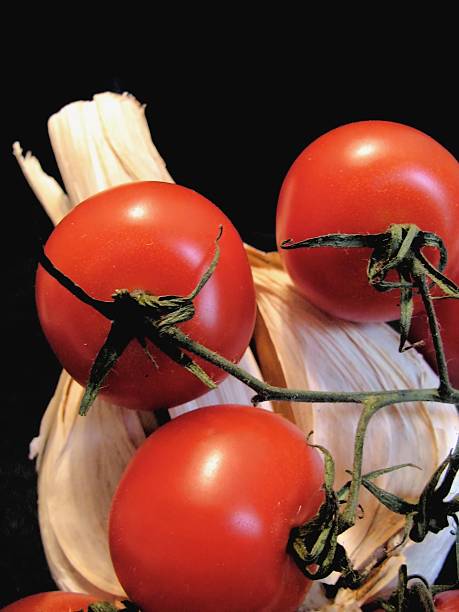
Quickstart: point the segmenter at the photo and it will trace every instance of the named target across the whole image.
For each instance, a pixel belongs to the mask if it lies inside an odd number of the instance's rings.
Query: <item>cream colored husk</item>
[[[111,497],[124,468],[135,451],[156,425],[153,415],[126,410],[98,399],[85,419],[77,415],[82,388],[63,371],[54,395],[43,417],[39,435],[31,442],[31,457],[37,457],[40,529],[51,573],[61,589],[92,592],[103,597],[120,597],[124,595],[113,569],[108,551],[107,520]],[[437,385],[437,377],[414,350],[399,354],[396,332],[384,324],[359,325],[335,320],[315,309],[296,293],[276,254],[265,254],[246,246],[255,281],[259,314],[256,332],[258,364],[249,348],[240,365],[261,379],[260,369],[271,382],[298,388],[325,390],[356,390],[431,387]],[[71,103],[49,119],[49,135],[67,193],[41,169],[39,162],[16,143],[13,150],[29,183],[55,224],[77,203],[103,189],[133,180],[173,181],[152,141],[143,108],[131,95],[96,94],[92,101]],[[409,468],[379,478],[378,484],[405,498],[415,500],[431,473],[454,445],[459,429],[459,419],[453,406],[421,403],[386,407],[374,417],[366,439],[365,471],[405,462],[415,463],[421,470]],[[333,604],[324,599],[319,585],[314,585],[301,610],[360,610],[361,605],[394,583],[400,563],[408,561],[410,573],[423,574],[429,581],[435,578],[454,539],[448,529],[418,545],[407,544],[378,569],[372,580],[357,592],[341,591]],[[352,443],[361,406],[354,404],[311,404],[276,403],[273,408],[294,421],[307,434],[314,430],[314,441],[330,449],[337,463],[337,486],[349,479],[345,472],[352,464]],[[386,510],[364,491],[360,497],[365,516],[341,539],[354,563],[364,567],[386,544],[395,542],[403,526],[402,519]],[[221,385],[198,400],[171,410],[172,416],[212,403],[248,403],[254,393],[235,379],[226,379]]]

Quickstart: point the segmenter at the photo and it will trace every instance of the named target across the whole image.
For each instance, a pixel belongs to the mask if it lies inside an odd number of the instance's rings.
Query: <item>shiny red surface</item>
[[[426,134],[404,125],[381,121],[366,121],[345,125],[323,135],[305,149],[291,167],[284,181],[279,198],[277,214],[277,244],[289,238],[296,241],[331,233],[381,233],[392,223],[415,223],[423,230],[436,232],[444,239],[452,261],[459,257],[459,164],[449,152]],[[340,318],[358,321],[385,321],[399,318],[398,291],[382,295],[368,285],[366,273],[367,260],[371,253],[370,249],[349,249],[320,248],[316,249],[280,250],[284,264],[299,290],[314,304],[326,312]]]
[[[459,590],[455,590],[451,591],[448,591],[438,595],[434,598],[435,608],[438,612],[459,612]]]
[[[236,230],[227,217],[208,200],[194,191],[172,184],[153,182],[127,184],[98,194],[74,208],[55,229],[46,245],[46,253],[54,265],[92,296],[102,300],[109,300],[116,289],[142,289],[156,295],[188,295],[196,286],[212,260],[219,226],[223,224],[223,234],[220,241],[221,256],[214,274],[194,301],[196,313],[192,320],[179,327],[191,337],[233,361],[239,360],[250,341],[255,319],[255,297],[251,273],[242,242]],[[39,266],[36,284],[36,302],[41,323],[48,340],[63,366],[76,380],[85,385],[92,364],[108,333],[110,324],[102,315],[76,298]],[[206,386],[150,344],[149,349],[157,364],[157,370],[137,342],[133,341],[129,345],[104,383],[101,393],[114,402],[130,408],[152,409],[181,404],[206,392]],[[196,359],[217,382],[227,376],[223,371]]]
[[[57,591],[32,595],[17,601],[2,608],[2,612],[76,612],[82,610],[86,611],[88,606],[93,603],[101,600],[98,597],[79,593],[68,593]]]
[[[322,500],[323,467],[318,451],[307,446],[304,435],[298,428],[278,415],[256,408],[226,405],[200,409],[173,420],[150,436],[129,465],[114,497],[110,521],[110,549],[117,575],[130,598],[140,605],[144,612],[185,610],[189,612],[242,611],[288,612],[296,609],[310,583],[299,570],[286,550],[290,530],[313,516]]]

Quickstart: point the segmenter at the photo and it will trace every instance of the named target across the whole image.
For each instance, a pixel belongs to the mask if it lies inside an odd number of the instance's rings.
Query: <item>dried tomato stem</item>
[[[425,274],[421,274],[415,277],[417,286],[420,292],[428,319],[429,327],[434,347],[438,372],[440,380],[439,393],[447,395],[452,389],[449,377],[448,369],[437,317],[435,311],[433,304],[433,300],[428,288]]]

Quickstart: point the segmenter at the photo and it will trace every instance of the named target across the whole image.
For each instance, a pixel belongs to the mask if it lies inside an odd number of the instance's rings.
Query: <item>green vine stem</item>
[[[140,608],[135,604],[127,600],[124,600],[120,603],[124,606],[121,608],[111,603],[103,601],[92,603],[88,608],[88,612],[141,612]],[[83,612],[83,610],[79,610],[78,612]]]
[[[219,367],[238,379],[257,393],[251,400],[255,405],[263,401],[281,400],[299,402],[322,403],[360,403],[371,402],[376,399],[384,405],[414,401],[429,401],[455,404],[459,402],[459,390],[450,388],[447,392],[440,393],[438,388],[393,390],[361,392],[331,391],[319,391],[296,389],[290,389],[271,385],[260,380],[239,366],[197,342],[193,340],[179,329],[167,327],[161,330],[161,335],[166,335],[175,341],[177,345]]]
[[[348,499],[343,514],[343,522],[348,529],[355,523],[357,505],[362,479],[363,452],[365,436],[370,420],[377,411],[388,404],[383,401],[379,401],[374,397],[366,399],[363,403],[363,408],[359,420],[355,436],[354,447],[354,459],[352,471],[352,477],[350,486]]]

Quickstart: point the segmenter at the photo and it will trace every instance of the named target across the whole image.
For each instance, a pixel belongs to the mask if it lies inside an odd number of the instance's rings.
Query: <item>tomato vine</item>
[[[323,392],[282,388],[266,384],[223,357],[194,340],[177,326],[182,320],[182,311],[210,277],[218,263],[218,246],[211,265],[193,293],[187,298],[173,298],[173,308],[162,298],[147,299],[119,291],[110,304],[91,298],[43,257],[43,264],[48,272],[77,297],[107,316],[112,320],[118,320],[120,315],[113,316],[113,310],[126,299],[130,309],[131,337],[139,337],[138,333],[132,333],[132,322],[141,308],[147,309],[142,314],[142,325],[149,314],[160,305],[160,316],[148,316],[148,325],[141,331],[162,350],[174,352],[184,357],[176,360],[186,367],[195,362],[181,351],[186,350],[233,375],[255,391],[254,404],[267,400],[286,400],[298,402],[350,402],[363,404],[355,438],[354,459],[350,482],[337,493],[333,487],[334,470],[333,461],[326,449],[322,449],[326,463],[325,501],[318,513],[312,520],[292,532],[289,548],[297,564],[309,578],[324,578],[334,571],[342,573],[337,585],[356,589],[367,576],[352,569],[344,548],[336,542],[339,535],[355,524],[360,487],[364,486],[390,509],[407,517],[407,534],[416,541],[422,541],[428,532],[436,533],[449,525],[449,520],[459,509],[459,497],[446,501],[453,481],[459,469],[459,441],[454,450],[441,464],[416,503],[408,503],[380,489],[371,481],[385,471],[408,466],[396,466],[366,475],[362,474],[362,460],[365,434],[371,418],[381,409],[391,404],[413,401],[439,402],[459,405],[459,391],[451,384],[430,288],[432,284],[438,286],[446,298],[459,299],[459,287],[443,274],[447,258],[446,250],[440,238],[433,233],[420,231],[415,225],[390,225],[386,233],[371,235],[329,235],[294,243],[287,241],[282,246],[287,249],[329,246],[339,248],[366,247],[374,249],[368,264],[368,281],[379,291],[400,290],[401,312],[401,330],[400,351],[405,350],[413,309],[413,296],[420,293],[427,314],[436,355],[440,380],[438,388],[356,392]],[[395,602],[386,605],[397,606],[399,600],[416,597],[426,610],[432,603],[422,587],[407,588],[406,570],[401,570],[401,588]],[[421,250],[426,246],[435,247],[440,252],[438,269],[427,260]],[[92,376],[87,392],[92,402],[98,389]],[[399,281],[386,281],[386,275],[393,270],[399,274]],[[205,377],[205,373],[194,371],[195,375]],[[310,570],[311,563],[317,566],[315,571]],[[191,309],[185,316],[193,316]],[[83,414],[90,401],[83,408]]]

